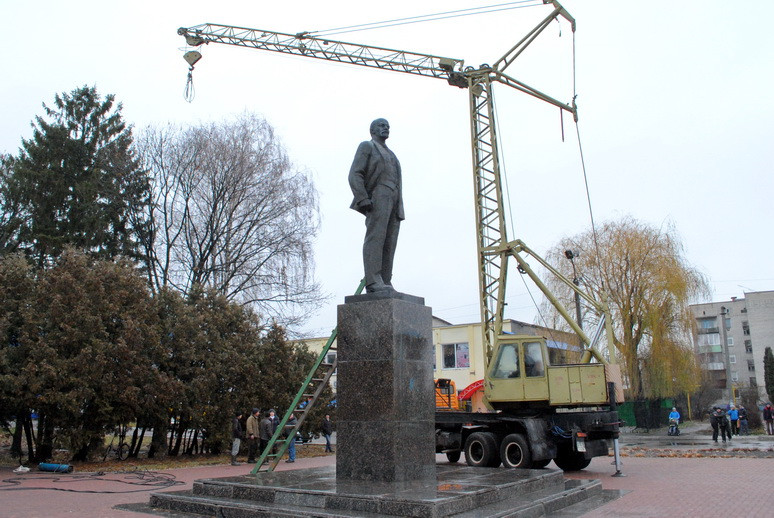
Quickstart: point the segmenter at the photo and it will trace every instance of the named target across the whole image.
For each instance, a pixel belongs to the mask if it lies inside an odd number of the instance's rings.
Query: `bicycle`
[[[122,461],[127,459],[129,455],[129,446],[125,441],[127,426],[120,425],[114,432],[110,445],[107,448],[103,457],[103,463],[111,453],[114,452],[118,460]],[[117,435],[119,439],[117,448],[113,446],[113,445]]]

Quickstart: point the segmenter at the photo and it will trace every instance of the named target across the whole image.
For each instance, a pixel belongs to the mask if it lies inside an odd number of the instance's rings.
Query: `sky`
[[[434,315],[456,324],[479,321],[468,93],[441,80],[212,43],[199,49],[204,56],[193,71],[194,101],[184,100],[187,66],[182,57],[186,47],[176,28],[208,22],[291,33],[323,30],[502,3],[497,1],[425,0],[367,4],[355,0],[279,2],[220,0],[106,2],[92,0],[20,2],[0,0],[0,50],[4,72],[0,87],[0,152],[17,154],[22,139],[31,137],[30,123],[57,94],[90,84],[122,101],[124,118],[139,131],[150,125],[189,124],[222,120],[249,110],[266,118],[275,128],[295,165],[311,175],[320,194],[321,228],[315,242],[316,279],[329,299],[297,332],[324,337],[336,326],[336,306],[356,288],[362,273],[363,217],[351,209],[347,174],[358,143],[369,139],[368,126],[374,118],[387,117],[392,129],[388,143],[402,163],[406,219],[401,226],[393,282],[397,290],[424,298]],[[513,215],[507,233],[542,254],[560,240],[591,227],[579,149],[583,151],[594,220],[598,223],[630,216],[660,228],[672,225],[683,240],[686,260],[708,277],[714,302],[773,288],[774,156],[774,41],[769,33],[774,7],[770,2],[631,0],[567,0],[562,3],[578,22],[574,38],[568,22],[553,23],[508,69],[508,74],[566,103],[577,95],[579,126],[564,116],[564,142],[559,109],[505,86],[496,87],[495,96],[506,185]],[[471,66],[495,62],[551,10],[545,5],[329,36],[337,40],[463,59]],[[539,291],[525,288],[514,271],[508,286],[506,317],[532,322]]]

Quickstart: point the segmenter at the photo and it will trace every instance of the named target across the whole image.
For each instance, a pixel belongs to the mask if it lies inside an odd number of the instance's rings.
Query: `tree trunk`
[[[24,426],[24,421],[26,418],[26,412],[22,411],[17,411],[16,416],[15,429],[13,435],[12,443],[10,448],[10,452],[11,456],[17,457],[15,456],[21,457],[22,453],[22,433]]]
[[[170,450],[170,455],[175,456],[179,455],[180,450],[187,426],[188,421],[181,419],[176,424],[177,427],[174,447]]]
[[[134,458],[139,457],[139,454],[147,428],[148,427],[143,426],[141,431],[138,436],[138,427],[135,427],[132,439],[132,443],[130,447],[130,456]]]
[[[28,463],[34,460],[36,455],[35,452],[35,445],[33,437],[32,422],[31,417],[27,411],[24,416],[23,421],[24,430],[27,443],[28,453]]]
[[[38,427],[37,450],[35,460],[41,462],[49,460],[53,458],[53,443],[54,427],[51,418],[47,416],[40,416],[38,423]]]
[[[148,458],[165,458],[168,451],[166,439],[168,428],[168,422],[164,422],[159,420],[154,423],[153,430],[153,434],[150,447],[148,453]]]

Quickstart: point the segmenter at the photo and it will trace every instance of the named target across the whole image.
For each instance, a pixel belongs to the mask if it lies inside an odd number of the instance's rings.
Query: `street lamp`
[[[577,288],[580,286],[580,282],[574,261],[574,259],[580,255],[578,253],[568,249],[564,252],[566,258],[570,261],[572,266],[573,272],[573,282]],[[579,328],[583,329],[582,323],[581,310],[580,299],[580,295],[578,291],[574,292],[576,315],[576,320]]]

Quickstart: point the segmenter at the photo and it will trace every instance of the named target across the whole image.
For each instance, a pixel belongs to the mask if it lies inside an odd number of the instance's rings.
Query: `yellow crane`
[[[515,341],[513,335],[503,335],[502,330],[509,257],[515,259],[519,273],[528,275],[576,333],[584,347],[582,362],[588,363],[595,359],[605,366],[608,362],[594,347],[605,334],[610,362],[614,364],[612,324],[606,302],[596,300],[559,272],[520,240],[509,240],[507,236],[493,93],[493,85],[500,84],[537,98],[571,114],[577,123],[577,108],[574,101],[562,102],[506,74],[506,70],[553,21],[561,17],[568,21],[574,33],[576,21],[557,0],[542,0],[552,9],[541,21],[491,65],[468,66],[460,59],[339,41],[302,32],[295,34],[209,23],[179,28],[178,33],[193,47],[214,43],[250,48],[441,79],[468,92],[478,259],[478,273],[485,365],[487,369],[486,398],[497,409],[513,409],[531,401],[556,406],[604,403],[607,398],[606,384],[590,399],[574,392],[566,372],[559,373],[552,390],[550,376],[544,376],[541,387],[529,397],[530,389],[519,385],[517,396],[513,394],[514,379],[490,380],[490,362],[504,351],[514,351],[528,342],[524,336]],[[533,258],[592,306],[600,318],[600,325],[590,338],[539,278],[528,263],[526,257]],[[193,49],[184,55],[191,71],[202,55]],[[605,369],[601,380],[621,382],[617,371]],[[519,357],[523,366],[526,358],[523,349]]]

